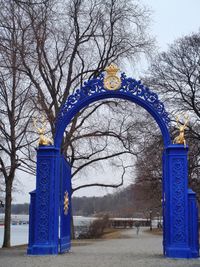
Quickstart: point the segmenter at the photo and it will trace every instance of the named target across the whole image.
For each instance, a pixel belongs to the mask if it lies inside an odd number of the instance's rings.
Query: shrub
[[[98,238],[102,236],[105,230],[109,225],[109,217],[106,213],[106,215],[103,215],[103,217],[97,219],[92,222],[89,227],[88,234],[88,238]]]

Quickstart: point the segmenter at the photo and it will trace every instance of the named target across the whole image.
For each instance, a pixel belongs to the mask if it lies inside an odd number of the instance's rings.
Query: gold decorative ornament
[[[67,215],[68,214],[69,206],[69,196],[67,190],[64,195],[64,214]]]
[[[33,119],[33,123],[35,128],[37,131],[39,135],[38,145],[44,145],[42,146],[52,145],[53,143],[52,139],[49,139],[51,138],[45,136],[46,127],[47,121],[44,115],[43,114],[40,124],[41,124],[41,128],[37,127],[37,123],[38,119],[36,118]]]
[[[189,117],[188,115],[184,115],[185,120],[184,124],[181,124],[179,118],[179,116],[176,117],[177,127],[179,130],[179,135],[176,137],[175,138],[173,143],[178,144],[184,144],[184,147],[186,147],[186,141],[184,136],[184,132],[187,127],[187,125],[189,121]]]
[[[121,80],[117,75],[118,70],[119,72],[119,68],[114,64],[112,63],[107,67],[105,69],[107,75],[104,79],[104,85],[105,89],[112,90],[116,90],[120,88],[121,84]]]

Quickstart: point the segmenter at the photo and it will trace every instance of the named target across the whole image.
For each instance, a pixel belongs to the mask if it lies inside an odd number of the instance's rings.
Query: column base
[[[57,246],[47,245],[34,245],[30,247],[28,247],[27,252],[28,255],[57,255],[58,253],[58,248]]]
[[[185,247],[187,248],[182,247],[184,248],[178,247],[175,247],[171,248],[166,248],[165,255],[166,257],[173,258],[196,258],[198,257],[198,253],[192,253],[190,248]]]
[[[193,250],[191,253],[191,258],[198,258],[199,256],[199,251]]]

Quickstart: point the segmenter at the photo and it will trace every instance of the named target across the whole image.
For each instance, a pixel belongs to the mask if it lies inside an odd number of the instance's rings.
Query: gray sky
[[[159,46],[161,50],[165,50],[168,44],[172,43],[176,39],[187,34],[198,31],[200,27],[200,18],[199,14],[200,10],[200,1],[198,0],[156,0],[143,0],[142,2],[147,5],[153,10],[153,14],[152,33],[156,36]]]
[[[141,1],[150,8],[151,8],[153,12],[152,17],[151,33],[156,37],[158,47],[160,51],[166,50],[168,45],[178,38],[191,33],[192,32],[197,32],[200,28],[200,0],[159,0],[145,0]],[[35,178],[28,175],[18,174],[20,192],[14,194],[13,201],[15,203],[20,203],[29,202],[29,192],[35,189]],[[109,190],[106,191],[100,188],[98,189],[90,188],[88,189],[80,190],[77,195],[81,196],[84,195],[88,196],[95,195],[101,195],[106,194]],[[104,180],[110,180],[110,173],[109,171],[102,173]],[[126,186],[130,181],[130,177],[127,177],[126,182]],[[142,70],[146,64],[140,64],[140,69]],[[98,177],[102,181],[101,175],[99,173]]]

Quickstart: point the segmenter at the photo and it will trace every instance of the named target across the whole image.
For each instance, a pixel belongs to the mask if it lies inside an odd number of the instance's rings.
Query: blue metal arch
[[[55,147],[60,147],[65,129],[71,121],[76,114],[83,108],[94,102],[104,99],[113,98],[117,98],[131,101],[139,105],[149,112],[155,120],[160,128],[162,134],[165,147],[167,147],[171,142],[169,131],[168,129],[170,121],[169,116],[164,107],[164,105],[158,98],[157,94],[153,92],[147,87],[141,84],[141,82],[136,80],[132,78],[127,78],[123,72],[121,75],[121,87],[117,90],[108,90],[104,88],[104,76],[102,73],[99,77],[86,81],[81,89],[77,89],[74,94],[70,95],[67,99],[65,103],[61,108],[56,120],[56,131],[54,141]]]

